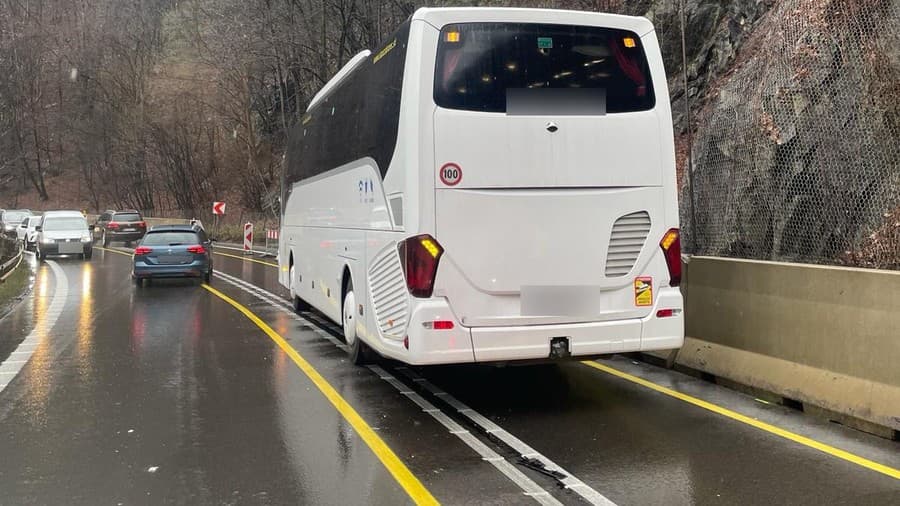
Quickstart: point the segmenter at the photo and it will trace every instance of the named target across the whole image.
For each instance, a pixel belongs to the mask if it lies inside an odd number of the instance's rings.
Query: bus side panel
[[[311,179],[295,186],[286,203],[283,228],[285,232],[284,242],[287,246],[281,253],[284,268],[288,266],[292,253],[298,278],[303,279],[295,285],[298,295],[337,323],[341,323],[342,288],[341,284],[344,267],[349,266],[353,272],[354,289],[358,298],[365,297],[365,282],[356,273],[365,271],[365,230],[391,230],[391,223],[387,204],[380,180],[380,175],[371,159],[363,159],[331,171],[324,177]]]

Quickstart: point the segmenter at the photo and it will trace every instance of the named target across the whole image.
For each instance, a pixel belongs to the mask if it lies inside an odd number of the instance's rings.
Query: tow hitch
[[[553,359],[560,359],[570,357],[571,353],[568,337],[555,337],[551,338],[550,347],[550,353],[549,357]]]

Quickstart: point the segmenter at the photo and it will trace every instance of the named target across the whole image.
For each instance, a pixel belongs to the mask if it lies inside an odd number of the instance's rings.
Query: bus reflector
[[[657,312],[657,317],[662,318],[670,317],[674,316],[674,310],[672,309],[662,309]]]
[[[455,327],[453,321],[426,321],[428,322],[423,322],[423,326],[427,329],[440,330],[451,330]]]
[[[673,228],[667,231],[660,242],[660,246],[663,250],[670,277],[670,286],[675,287],[679,286],[681,278],[681,261],[680,238],[678,229]]]
[[[400,256],[401,264],[408,289],[411,295],[422,298],[428,298],[432,295],[434,281],[438,265],[443,249],[435,239],[426,234],[412,237],[398,243],[398,252]]]

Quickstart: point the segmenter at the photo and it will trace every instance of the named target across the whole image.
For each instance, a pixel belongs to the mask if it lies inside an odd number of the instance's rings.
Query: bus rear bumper
[[[430,301],[418,307],[413,316],[409,329],[409,353],[404,359],[411,364],[420,365],[481,362],[509,362],[553,359],[550,343],[562,341],[567,349],[566,357],[587,357],[617,353],[673,349],[680,348],[684,340],[684,325],[683,300],[677,289],[662,290],[653,309],[646,318],[596,322],[542,325],[487,327],[462,327],[456,320],[445,301]],[[454,328],[447,330],[426,329],[424,323],[440,320],[454,321]],[[664,309],[674,309],[672,316],[658,317],[657,312]]]

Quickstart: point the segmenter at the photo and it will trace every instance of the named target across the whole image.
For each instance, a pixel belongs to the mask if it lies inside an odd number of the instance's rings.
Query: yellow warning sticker
[[[634,280],[635,304],[637,306],[651,306],[653,303],[652,277],[639,277]]]

